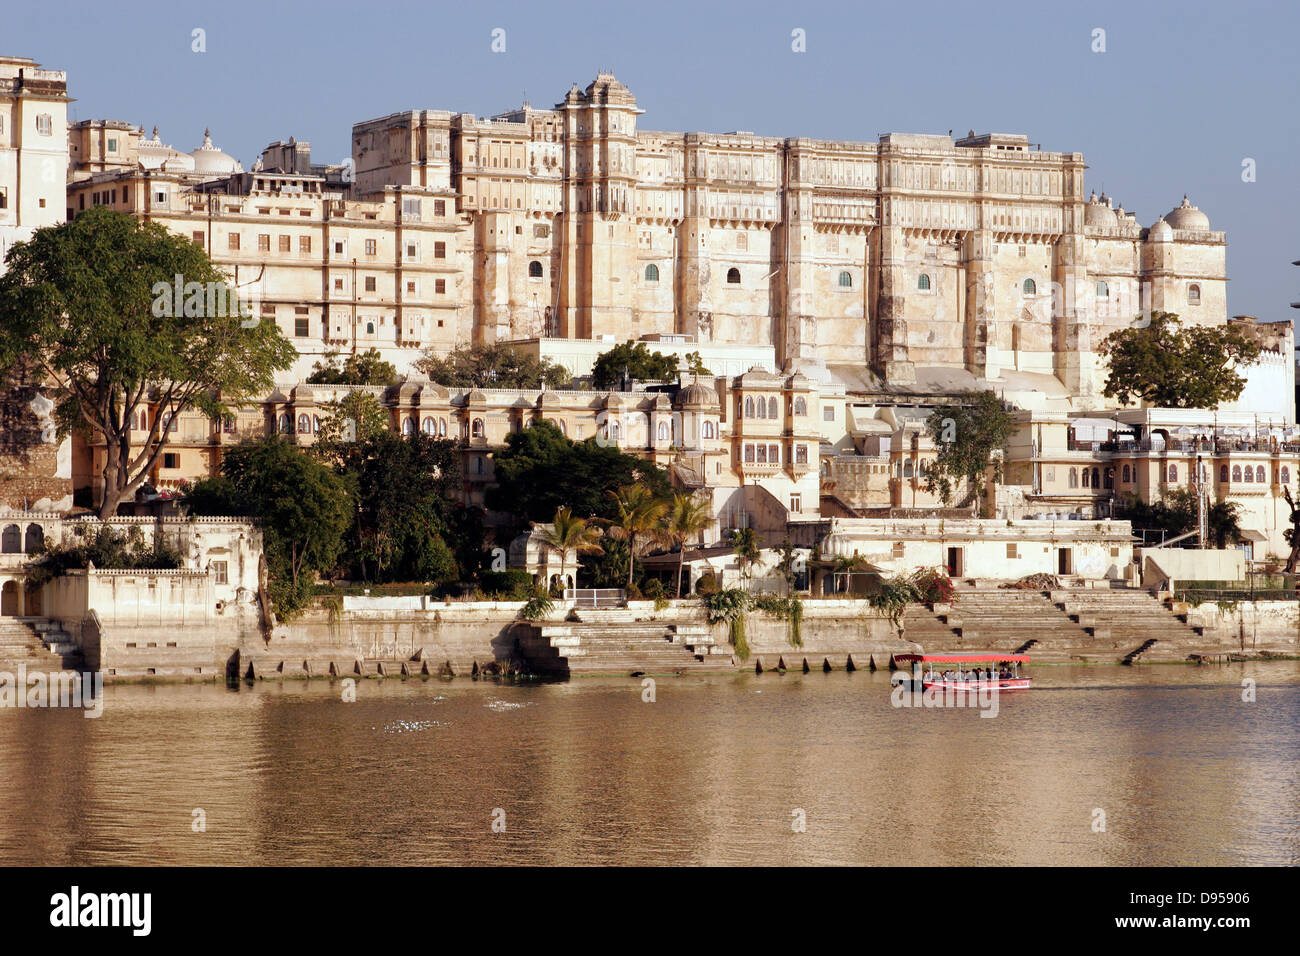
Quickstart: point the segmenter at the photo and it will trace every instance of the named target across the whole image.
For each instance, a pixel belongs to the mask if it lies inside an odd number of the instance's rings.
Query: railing
[[[1177,587],[1174,593],[1174,600],[1185,601],[1194,606],[1205,603],[1267,601],[1300,601],[1300,593],[1293,589],[1257,589],[1241,588],[1229,589],[1185,588]]]
[[[564,601],[573,601],[576,607],[595,609],[605,607],[619,607],[626,606],[626,592],[622,589],[564,589]]]

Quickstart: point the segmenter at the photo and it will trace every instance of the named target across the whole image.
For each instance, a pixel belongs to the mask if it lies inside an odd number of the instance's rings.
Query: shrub
[[[728,624],[731,641],[739,658],[745,661],[749,656],[749,650],[746,639],[745,628],[745,614],[751,603],[751,598],[746,590],[739,588],[731,588],[712,592],[703,598],[709,624],[724,622]]]
[[[508,600],[527,600],[534,592],[534,584],[531,574],[522,570],[514,569],[503,571],[492,571],[481,573],[479,580],[479,585],[485,596],[493,599]]]
[[[532,594],[518,613],[520,618],[527,621],[536,621],[545,618],[554,608],[554,602],[545,591],[539,589]]]
[[[715,575],[711,570],[703,574],[697,582],[695,588],[697,594],[703,597],[713,594],[719,591],[719,584]]]
[[[922,568],[913,573],[911,580],[916,586],[921,601],[930,604],[940,603],[945,604],[953,603],[956,599],[955,587],[944,569],[936,568]]]

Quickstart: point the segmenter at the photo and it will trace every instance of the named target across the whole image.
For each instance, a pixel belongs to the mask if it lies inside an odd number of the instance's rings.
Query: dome
[[[1147,242],[1168,242],[1173,240],[1173,230],[1163,217],[1156,220],[1150,228],[1148,232]]]
[[[677,404],[682,407],[696,407],[717,408],[719,403],[717,392],[710,386],[694,382],[680,390],[677,395]]]
[[[194,163],[194,172],[205,175],[229,175],[235,173],[242,172],[242,166],[233,157],[217,148],[213,145],[210,135],[210,130],[205,129],[205,136],[203,144],[189,154]]]
[[[152,139],[142,139],[137,146],[137,155],[140,166],[146,169],[168,172],[188,172],[194,170],[194,162],[193,158],[163,143],[160,138],[157,126],[154,126]]]
[[[1114,228],[1118,221],[1116,214],[1110,207],[1110,201],[1104,194],[1099,201],[1094,193],[1085,207],[1085,225],[1100,228]]]
[[[1185,194],[1181,203],[1165,217],[1170,226],[1175,229],[1194,231],[1208,231],[1211,226],[1207,215],[1191,204]]]

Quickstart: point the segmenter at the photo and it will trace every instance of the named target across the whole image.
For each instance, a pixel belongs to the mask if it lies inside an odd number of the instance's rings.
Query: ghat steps
[[[686,624],[658,624],[654,622],[576,622],[524,625],[520,627],[519,650],[529,670],[543,674],[563,675],[588,673],[661,674],[730,670],[734,666],[729,645],[715,643],[709,626]]]
[[[64,670],[79,670],[84,668],[82,657],[71,637],[62,631],[59,626],[43,618],[26,618],[0,617],[0,671],[15,673],[21,664],[29,671],[54,672]]]

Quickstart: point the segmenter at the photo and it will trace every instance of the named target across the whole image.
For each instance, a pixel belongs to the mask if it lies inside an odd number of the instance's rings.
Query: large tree
[[[105,443],[100,516],[107,518],[146,481],[172,437],[167,425],[171,418],[193,408],[215,418],[228,412],[228,406],[259,395],[272,387],[274,371],[290,367],[296,352],[273,323],[257,321],[239,308],[235,291],[199,246],[162,228],[104,208],[95,208],[64,224],[38,230],[31,240],[13,246],[6,259],[7,271],[0,279],[0,369],[28,361],[58,388],[57,417],[62,430],[76,427]],[[146,430],[139,429],[141,408],[151,408]]]
[[[363,352],[349,354],[344,358],[336,351],[328,351],[321,361],[316,362],[306,380],[310,384],[385,386],[395,384],[399,379],[394,365],[382,359],[378,350],[372,348]]]
[[[685,550],[688,542],[698,536],[712,525],[714,518],[708,501],[686,492],[675,492],[673,496],[664,519],[664,529],[666,537],[678,547],[677,597],[681,598]]]
[[[587,519],[573,515],[569,507],[560,507],[556,511],[553,521],[541,534],[546,545],[560,555],[561,563],[560,577],[562,582],[565,578],[568,558],[570,553],[579,555],[600,553],[604,550],[600,544],[601,533],[599,528]]]
[[[640,552],[652,542],[665,540],[663,523],[669,503],[645,485],[637,483],[606,492],[615,506],[615,515],[608,520],[609,533],[614,539],[626,542],[628,548],[627,589],[632,589],[634,564]]]
[[[464,347],[459,347],[444,355],[430,348],[415,365],[434,382],[447,387],[466,388],[538,389],[545,387],[558,387],[569,382],[572,377],[568,370],[546,359],[540,359],[506,345],[495,344]]]
[[[1183,327],[1177,314],[1157,311],[1151,314],[1150,324],[1118,330],[1106,336],[1098,351],[1108,358],[1110,368],[1103,394],[1125,404],[1140,401],[1156,407],[1214,409],[1239,397],[1247,380],[1235,370],[1248,365],[1259,357],[1260,344],[1233,326],[1202,327],[1198,326]]]
[[[617,387],[625,371],[630,379],[641,381],[668,381],[676,379],[680,362],[675,354],[665,355],[659,352],[651,352],[645,343],[628,341],[598,355],[593,364],[592,384],[595,389],[605,390]],[[692,353],[693,365],[698,364],[698,353]]]
[[[926,421],[927,428],[938,449],[936,460],[925,472],[926,489],[933,494],[937,491],[945,505],[952,500],[954,482],[965,480],[973,511],[977,511],[986,476],[991,466],[994,481],[1002,481],[1002,463],[993,453],[1004,448],[1013,428],[1013,423],[1001,400],[989,390],[963,393],[960,403],[936,408]]]

